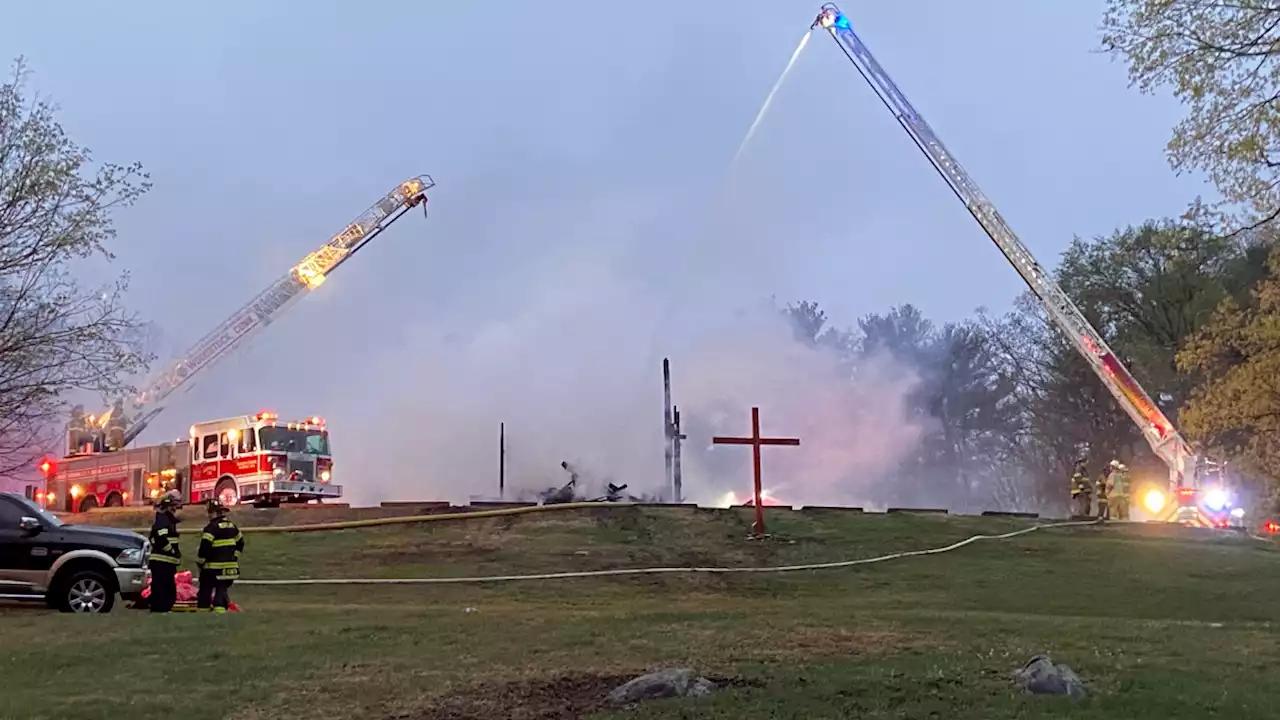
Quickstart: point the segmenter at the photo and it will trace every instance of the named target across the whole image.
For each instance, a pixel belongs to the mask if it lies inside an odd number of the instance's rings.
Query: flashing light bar
[[[1230,499],[1226,491],[1221,488],[1212,488],[1205,491],[1202,501],[1205,506],[1212,511],[1219,512],[1229,507]]]

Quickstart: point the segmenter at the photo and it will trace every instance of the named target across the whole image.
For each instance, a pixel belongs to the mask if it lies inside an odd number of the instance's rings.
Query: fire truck
[[[215,498],[227,506],[243,501],[272,505],[280,502],[341,497],[343,487],[331,484],[333,465],[328,434],[322,417],[313,417],[297,422],[281,423],[275,413],[263,411],[251,416],[242,416],[194,425],[190,430],[190,501],[195,502]]]
[[[322,418],[316,416],[295,422],[281,422],[276,414],[265,410],[256,414],[198,423],[190,427],[190,439],[109,453],[91,452],[41,462],[47,488],[36,496],[49,509],[82,513],[99,507],[116,507],[153,501],[164,493],[175,489],[187,502],[200,502],[215,498],[227,505],[275,506],[283,502],[304,502],[342,497],[342,487],[332,483],[333,464],[328,433]]]
[[[310,292],[319,287],[334,270],[415,206],[426,211],[427,191],[436,184],[425,174],[399,184],[341,231],[294,266],[150,380],[133,400],[119,400],[101,416],[86,415],[82,406],[73,407],[67,430],[66,456],[61,459],[45,458],[39,465],[46,487],[36,495],[47,508],[76,512],[97,508],[150,503],[166,490],[176,489],[192,502],[216,497],[231,504],[243,501],[258,504],[340,497],[341,487],[328,483],[333,470],[327,430],[318,418],[284,424],[270,412],[192,425],[189,438],[131,450],[128,445],[161,413],[178,390],[190,391],[196,377],[243,345]]]
[[[1050,322],[1064,333],[1133,422],[1140,428],[1147,443],[1168,468],[1168,482],[1148,492],[1143,504],[1134,509],[1146,509],[1154,520],[1221,527],[1241,518],[1244,511],[1234,504],[1211,469],[1216,465],[1195,454],[1188,443],[1065,292],[1031,254],[994,205],[899,88],[854,30],[852,20],[833,3],[826,3],[809,29],[828,32],[867,84],[959,200],[1038,299]],[[1264,530],[1280,529],[1275,523],[1267,523]]]

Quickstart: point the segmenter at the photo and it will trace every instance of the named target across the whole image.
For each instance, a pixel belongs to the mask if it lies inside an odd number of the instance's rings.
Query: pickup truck
[[[137,599],[147,583],[150,548],[146,538],[132,531],[98,526],[68,524],[21,495],[0,492],[0,600],[41,601],[63,612],[88,613],[110,613],[118,596],[128,600]]]

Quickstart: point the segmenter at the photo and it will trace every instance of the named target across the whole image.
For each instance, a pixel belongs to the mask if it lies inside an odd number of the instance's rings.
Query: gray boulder
[[[710,680],[695,675],[691,669],[683,668],[669,668],[637,677],[614,689],[607,697],[607,702],[612,705],[627,705],[647,700],[677,697],[699,697],[709,695],[715,691],[716,687]]]
[[[1083,683],[1073,670],[1067,665],[1053,663],[1047,655],[1038,655],[1031,658],[1025,666],[1013,674],[1015,683],[1031,694],[1043,694],[1064,695],[1074,698],[1084,698],[1086,693]]]

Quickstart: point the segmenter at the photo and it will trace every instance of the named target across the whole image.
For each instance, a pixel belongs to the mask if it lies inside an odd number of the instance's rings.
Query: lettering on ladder
[[[296,296],[307,286],[295,277],[292,272],[272,285],[252,306],[254,312],[263,324],[270,322],[271,316],[292,298]]]

